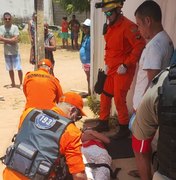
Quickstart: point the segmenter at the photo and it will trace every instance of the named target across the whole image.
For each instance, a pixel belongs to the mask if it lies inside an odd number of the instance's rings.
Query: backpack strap
[[[0,156],[0,160],[4,165],[4,161],[6,157],[6,155],[5,155],[1,157]]]
[[[158,81],[160,76],[161,76],[163,72],[171,70],[170,69],[170,67],[167,67],[167,68],[163,70],[152,79],[152,83],[155,84],[157,84]]]
[[[176,80],[176,64],[172,66],[171,66],[169,70],[169,75],[168,73],[169,80]]]

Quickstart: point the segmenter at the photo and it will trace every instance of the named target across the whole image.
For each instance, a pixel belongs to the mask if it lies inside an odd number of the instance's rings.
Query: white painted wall
[[[104,15],[101,11],[101,9],[95,9],[95,3],[99,1],[96,0],[92,0],[91,3],[91,21],[92,19],[91,28],[91,39],[92,37],[91,44],[91,74],[93,74],[91,80],[91,84],[92,90],[97,78],[97,74],[98,68],[104,68],[104,39],[102,33],[102,29],[105,19]]]
[[[164,28],[167,32],[173,41],[174,42],[174,46],[176,49],[176,8],[175,10],[176,1],[174,0],[154,0],[160,5],[162,12],[163,16],[162,20]]]

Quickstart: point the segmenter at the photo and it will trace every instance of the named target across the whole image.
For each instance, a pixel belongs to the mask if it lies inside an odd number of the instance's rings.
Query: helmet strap
[[[108,24],[107,23],[107,19],[106,17],[106,21],[103,26],[103,34],[104,36],[107,32]]]

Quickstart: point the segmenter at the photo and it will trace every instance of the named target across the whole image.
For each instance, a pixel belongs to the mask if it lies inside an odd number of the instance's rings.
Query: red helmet
[[[86,116],[86,115],[83,111],[83,101],[80,95],[74,92],[67,92],[63,94],[64,95],[60,97],[59,102],[65,102],[70,104],[76,107],[80,110],[82,116]]]

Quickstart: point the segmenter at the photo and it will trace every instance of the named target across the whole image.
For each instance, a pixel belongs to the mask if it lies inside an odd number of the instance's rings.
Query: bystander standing
[[[21,64],[21,59],[20,57],[18,44],[19,38],[19,30],[17,26],[13,24],[12,23],[12,17],[10,13],[9,12],[5,12],[3,15],[4,25],[1,25],[0,28],[0,42],[1,40],[4,44],[4,52],[6,67],[9,73],[11,81],[11,87],[16,87],[14,72],[14,70],[17,70],[20,83],[20,87],[22,84],[23,78],[23,74]]]
[[[134,110],[136,110],[142,98],[152,79],[162,70],[169,66],[172,54],[173,54],[174,47],[172,41],[166,32],[163,28],[162,23],[162,17],[161,10],[159,6],[156,2],[152,1],[147,1],[140,5],[137,9],[135,13],[136,20],[139,30],[141,34],[147,42],[146,46],[143,51],[141,57],[139,61],[139,67],[137,75],[137,79],[134,92],[133,103]]]
[[[79,50],[80,54],[80,59],[85,73],[87,78],[88,88],[88,95],[91,95],[90,84],[90,52],[91,48],[90,31],[91,21],[90,19],[86,19],[83,24],[82,27],[84,35],[83,40],[81,44],[80,51]]]
[[[78,20],[77,20],[75,15],[72,15],[72,19],[69,21],[69,25],[71,30],[71,40],[72,48],[74,49],[78,49],[79,48],[78,45],[78,38],[79,34],[80,24]]]
[[[62,20],[62,25],[61,23],[62,31],[62,35],[61,33],[62,40],[62,44],[63,46],[61,47],[65,48],[65,44],[67,49],[68,47],[68,32],[69,24],[67,20],[67,17],[63,17]]]

